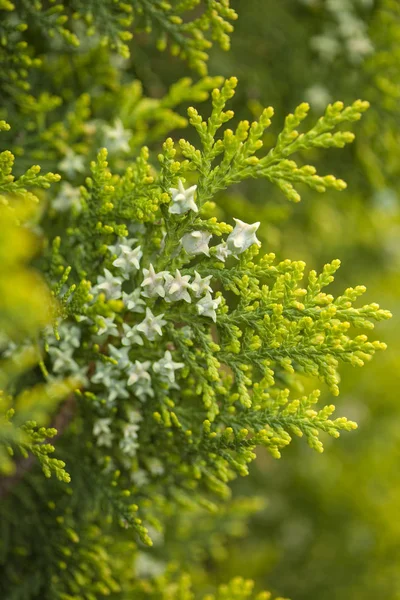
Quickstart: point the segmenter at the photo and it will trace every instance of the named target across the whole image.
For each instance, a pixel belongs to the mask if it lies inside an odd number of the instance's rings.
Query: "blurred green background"
[[[239,542],[232,542],[209,568],[212,580],[222,581],[241,572],[254,579],[263,587],[294,599],[347,600],[382,598],[393,600],[400,598],[400,410],[398,391],[400,384],[399,320],[400,268],[400,10],[397,2],[357,0],[233,0],[232,4],[239,14],[229,54],[213,50],[209,74],[238,75],[239,87],[233,102],[237,118],[257,114],[261,106],[273,105],[276,110],[274,133],[280,129],[284,116],[303,100],[312,106],[312,118],[316,119],[328,101],[366,99],[372,104],[365,118],[355,126],[356,140],[350,148],[303,158],[319,162],[319,171],[331,172],[347,181],[349,187],[342,193],[329,192],[323,195],[303,189],[301,204],[292,205],[277,191],[263,181],[247,182],[220,199],[220,208],[249,222],[261,220],[261,236],[267,250],[276,252],[280,257],[305,260],[310,268],[319,268],[334,257],[343,261],[336,289],[363,283],[368,286],[367,300],[376,299],[395,314],[390,324],[379,328],[379,335],[390,347],[362,371],[344,368],[340,397],[336,401],[341,413],[358,421],[359,430],[330,445],[327,439],[325,454],[316,456],[304,444],[296,443],[276,462],[261,451],[249,477],[236,482],[235,495],[257,495],[268,499],[267,506],[252,518],[246,536]],[[167,61],[144,41],[136,46],[137,70],[149,94],[162,93],[171,82],[184,75],[184,67],[177,61]],[[331,402],[327,391],[324,399]]]

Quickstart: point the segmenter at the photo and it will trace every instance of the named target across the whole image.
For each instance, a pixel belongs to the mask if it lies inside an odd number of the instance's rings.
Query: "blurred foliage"
[[[35,216],[36,206],[33,210],[27,191],[24,187],[17,198],[1,196],[0,211],[0,322],[2,359],[0,363],[0,474],[19,478],[22,461],[34,456],[38,459],[47,478],[53,473],[62,481],[68,480],[69,476],[64,469],[65,463],[49,456],[54,450],[53,445],[44,443],[57,434],[57,429],[38,426],[37,421],[42,425],[47,422],[58,403],[76,387],[77,381],[67,380],[21,388],[21,376],[37,367],[41,359],[38,349],[32,342],[44,326],[50,324],[55,301],[40,274],[28,265],[39,246],[39,239],[26,225]],[[40,181],[32,175],[30,183],[40,185]],[[0,480],[0,496],[6,491]],[[18,347],[19,351],[12,357],[12,351]]]
[[[35,270],[29,268],[28,264],[39,247],[38,239],[30,230],[21,228],[19,223],[26,218],[28,211],[26,204],[22,204],[12,207],[2,203],[0,198],[0,218],[1,222],[0,235],[0,330],[4,337],[0,342],[3,347],[4,342],[10,338],[17,341],[37,332],[49,322],[49,310],[51,303],[51,297],[46,286]]]

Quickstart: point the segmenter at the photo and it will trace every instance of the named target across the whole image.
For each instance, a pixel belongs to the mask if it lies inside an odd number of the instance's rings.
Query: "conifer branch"
[[[15,485],[19,483],[34,466],[36,462],[36,458],[34,454],[30,454],[15,462],[15,472],[10,476],[0,476],[0,498],[7,496],[11,492]],[[52,441],[57,440],[63,434],[74,417],[75,411],[75,398],[72,393],[61,405],[60,409],[53,419],[50,429],[57,430],[52,437]]]

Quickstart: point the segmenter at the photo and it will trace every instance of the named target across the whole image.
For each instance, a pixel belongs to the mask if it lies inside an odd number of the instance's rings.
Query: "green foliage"
[[[38,427],[36,421],[27,421],[22,427],[22,440],[24,437],[28,439],[17,446],[22,454],[26,459],[31,452],[39,461],[46,477],[50,477],[53,471],[60,481],[69,482],[70,478],[68,474],[64,469],[65,464],[63,461],[53,458],[49,458],[48,455],[54,452],[54,446],[44,443],[47,439],[55,436],[58,431],[54,428],[50,428]],[[6,418],[11,418],[14,414],[8,414]]]
[[[342,148],[355,138],[345,127],[360,119],[369,102],[331,103],[313,127],[303,126],[310,107],[304,101],[287,117],[278,136],[269,132],[273,110],[253,104],[254,123],[242,119],[233,130],[224,127],[235,115],[226,105],[234,96],[237,80],[207,77],[195,83],[186,77],[151,98],[151,86],[139,83],[140,60],[122,61],[114,52],[127,59],[131,26],[154,32],[161,50],[166,46],[203,74],[211,37],[226,49],[235,13],[228,2],[108,2],[90,3],[74,0],[69,3],[3,3],[1,60],[6,72],[2,116],[13,124],[12,130],[2,120],[3,138],[13,152],[2,152],[0,188],[8,227],[0,235],[0,255],[5,247],[4,298],[10,298],[0,310],[0,319],[8,324],[7,302],[18,327],[7,328],[2,345],[0,456],[4,476],[1,485],[0,595],[13,600],[91,600],[105,596],[185,600],[268,599],[268,593],[254,594],[252,582],[238,578],[210,593],[204,566],[221,560],[228,539],[245,533],[244,523],[255,507],[251,503],[230,501],[232,480],[247,473],[261,446],[277,459],[295,435],[320,453],[328,440],[357,427],[344,417],[332,419],[333,404],[314,409],[321,392],[313,389],[318,378],[333,395],[339,394],[339,365],[361,366],[386,344],[369,340],[365,332],[392,315],[375,304],[354,305],[366,288],[360,284],[335,295],[326,293],[341,262],[336,260],[304,277],[305,262],[277,259],[271,251],[260,253],[259,224],[232,219],[233,204],[223,222],[219,202],[244,182],[266,181],[293,202],[300,200],[299,185],[305,193],[345,190],[346,183],[303,162],[307,153],[314,164],[323,148]],[[26,260],[32,257],[31,230],[35,228],[43,234],[42,252],[35,262],[47,281],[36,320],[29,315],[42,284],[35,284],[31,300],[22,278],[9,293],[9,271],[28,278]],[[189,122],[201,141],[167,139],[160,149],[158,141]],[[211,89],[212,109],[207,119],[190,106],[187,120],[181,113],[181,105],[207,100]],[[42,200],[41,212],[18,216],[19,199]],[[60,176],[40,174],[32,162],[62,173],[62,184],[48,189]],[[20,253],[7,253],[7,243],[26,235]],[[57,458],[50,457],[55,448],[47,441],[57,437]],[[179,566],[166,567],[173,557]]]
[[[173,566],[167,574],[152,581],[143,581],[135,592],[140,600],[143,598],[169,600],[193,600],[200,597],[193,594],[190,578],[187,574],[182,574],[178,577],[174,576]],[[272,596],[267,592],[253,593],[254,582],[237,577],[227,584],[220,586],[215,594],[207,594],[202,596],[202,600],[244,600],[247,598],[254,600],[269,600]]]
[[[262,592],[252,596],[254,585],[252,581],[243,579],[238,577],[226,585],[221,585],[215,595],[211,594],[205,596],[203,600],[225,600],[232,599],[239,600],[254,597],[254,600],[268,600],[272,596],[267,592]]]
[[[398,46],[400,34],[399,22],[400,18],[399,4],[390,0],[383,0],[371,24],[371,35],[375,49],[366,62],[365,69],[368,80],[368,94],[376,108],[366,119],[364,135],[373,140],[373,148],[366,152],[365,158],[360,156],[361,161],[364,165],[366,175],[372,186],[378,189],[384,189],[390,187],[397,191],[399,179],[399,169],[394,150],[398,143],[399,134],[398,129],[398,120],[399,112],[398,99],[400,91],[400,76],[398,58]]]
[[[211,198],[219,191],[250,177],[254,178],[263,177],[276,184],[289,199],[296,202],[300,200],[299,194],[294,190],[293,183],[303,183],[320,192],[324,192],[327,188],[344,189],[346,183],[331,176],[321,177],[317,175],[314,167],[308,165],[300,167],[293,161],[287,160],[291,155],[301,150],[316,148],[342,147],[354,140],[354,135],[349,132],[339,131],[333,134],[329,133],[337,126],[347,121],[357,121],[368,107],[368,103],[358,101],[345,109],[341,101],[329,106],[325,114],[314,127],[304,134],[300,134],[296,129],[306,117],[309,109],[308,104],[304,103],[299,106],[294,113],[286,118],[284,128],[278,138],[276,146],[260,159],[254,155],[263,146],[262,137],[266,129],[270,126],[273,108],[266,108],[258,121],[253,122],[251,126],[248,121],[241,121],[234,132],[228,128],[224,133],[224,139],[215,142],[214,137],[220,127],[234,116],[232,111],[223,111],[226,101],[233,96],[237,78],[230,78],[221,91],[215,91],[213,95],[213,112],[208,122],[203,122],[195,109],[190,109],[189,114],[191,123],[198,132],[204,149],[202,158],[183,139],[180,143],[183,155],[191,160],[194,166],[201,171],[209,186],[203,191],[204,185],[201,178],[199,182],[199,193],[203,202]],[[212,161],[223,152],[221,164],[210,173]]]
[[[9,457],[16,457],[21,462],[21,457],[28,459],[29,455],[36,457],[39,462],[46,477],[51,477],[52,471],[60,481],[69,482],[70,478],[64,468],[66,464],[62,461],[48,456],[54,452],[54,446],[45,442],[50,438],[54,438],[57,434],[57,429],[53,427],[39,427],[36,420],[32,420],[32,416],[43,422],[59,403],[68,393],[72,393],[78,383],[71,378],[71,380],[59,381],[45,385],[40,385],[24,390],[16,397],[2,393],[1,400],[3,414],[0,431],[0,440],[2,458],[0,468],[3,473],[14,474],[21,465],[12,461]],[[19,364],[17,368],[21,369],[21,362],[26,367],[34,356],[33,349],[24,352],[31,355],[24,357],[18,357]],[[3,361],[2,368],[3,374],[10,371],[9,366]]]
[[[243,118],[250,107],[257,115],[266,102],[272,102],[280,115],[304,99],[308,100],[315,115],[323,105],[335,98],[351,101],[356,93],[372,104],[357,128],[355,142],[345,151],[326,154],[313,151],[312,160],[318,169],[339,174],[349,184],[345,194],[326,193],[323,200],[315,193],[304,190],[300,205],[284,204],[272,188],[267,199],[263,183],[251,181],[220,196],[218,217],[222,219],[231,213],[248,222],[261,221],[258,238],[280,257],[295,255],[317,270],[334,255],[341,258],[340,279],[350,286],[354,281],[368,285],[368,302],[379,296],[385,306],[397,313],[399,291],[397,279],[399,261],[398,132],[397,104],[390,92],[396,88],[396,33],[398,29],[398,3],[374,2],[261,2],[253,0],[238,20],[231,53],[228,57],[214,56],[213,67],[239,74],[241,92],[232,100],[235,113]],[[312,456],[304,446],[294,445],[283,454],[283,464],[276,465],[260,452],[249,477],[235,486],[238,493],[265,493],[271,500],[269,509],[254,519],[251,533],[242,544],[230,544],[230,558],[219,569],[219,581],[237,573],[245,560],[249,577],[292,598],[305,599],[313,597],[331,600],[340,595],[347,598],[397,597],[398,530],[393,527],[398,492],[396,481],[398,410],[395,399],[398,380],[397,326],[394,322],[384,336],[390,348],[364,370],[342,369],[338,409],[359,423],[358,431],[327,447],[324,457]],[[329,5],[352,10],[372,43],[373,51],[362,61],[351,65],[345,44],[340,43],[338,56],[331,62],[322,62],[311,46],[313,37],[329,26],[335,37],[343,30],[326,17]],[[387,91],[372,82],[375,78],[390,81]],[[356,30],[355,19],[347,22],[347,30]],[[261,9],[268,12],[269,19],[259,19]],[[163,72],[163,81],[173,74]],[[391,498],[388,505],[382,498]]]
[[[15,387],[15,382],[24,371],[33,368],[41,359],[37,346],[36,337],[46,324],[51,322],[52,311],[56,306],[52,297],[40,275],[27,265],[37,247],[37,240],[31,231],[20,226],[33,214],[31,202],[39,199],[26,188],[48,188],[51,182],[58,179],[53,174],[38,176],[39,167],[31,169],[15,182],[10,172],[13,159],[11,153],[3,152],[2,156],[1,175],[3,182],[0,209],[2,224],[0,239],[0,252],[1,262],[0,279],[1,301],[0,305],[1,327],[1,348],[7,350],[5,359],[0,362],[0,398],[1,408],[0,431],[0,472],[10,475],[16,471],[13,458],[16,449],[25,459],[31,454],[37,457],[46,476],[50,478],[52,470],[61,481],[70,481],[64,469],[65,463],[49,456],[54,450],[53,445],[44,443],[47,439],[56,436],[57,429],[37,426],[36,418],[43,422],[59,401],[75,388],[77,381],[66,381],[24,389],[15,397],[3,391]],[[26,335],[33,341],[16,353],[17,344],[26,341]],[[15,353],[15,359],[8,358]]]
[[[153,2],[149,0],[140,0],[136,9],[139,17],[139,22],[146,31],[150,31],[154,28],[157,34],[157,40],[156,45],[159,50],[164,50],[169,43],[171,54],[179,56],[188,61],[188,65],[203,75],[207,72],[206,62],[208,58],[207,50],[212,46],[210,38],[218,43],[223,50],[228,50],[230,46],[229,34],[234,30],[231,21],[237,20],[237,13],[230,6],[229,0],[213,0],[205,2],[201,0],[188,0],[173,2]],[[203,12],[192,20],[187,20],[186,14],[198,8]]]
[[[229,34],[234,30],[231,22],[237,18],[237,14],[229,5],[229,0],[191,0],[164,2],[151,0],[127,1],[100,0],[96,5],[79,0],[66,3],[60,0],[53,0],[46,9],[38,0],[31,2],[24,1],[18,4],[4,2],[0,7],[2,12],[1,43],[1,59],[8,85],[12,84],[24,90],[30,89],[26,79],[29,69],[40,65],[40,58],[32,58],[32,48],[23,37],[30,33],[43,36],[49,44],[54,37],[73,48],[82,46],[95,45],[106,46],[125,58],[129,58],[130,52],[128,42],[133,38],[132,28],[149,33],[154,29],[157,48],[163,51],[169,44],[171,54],[179,56],[202,75],[206,73],[207,52],[215,41],[225,50],[229,49]],[[15,24],[15,13],[21,21]]]
[[[48,189],[51,184],[60,180],[60,175],[49,173],[45,175],[40,175],[41,168],[37,164],[31,167],[16,180],[12,173],[15,157],[10,151],[5,151],[0,154],[0,202],[2,206],[7,205],[7,196],[16,196],[28,201],[39,202],[37,195],[27,190],[37,188]],[[10,129],[9,125],[4,121],[0,121],[0,131],[6,131]]]
[[[300,116],[289,117],[268,162],[253,157],[266,120],[252,125],[248,139],[241,131],[249,129],[240,124],[236,133],[215,140],[217,130],[232,114],[223,109],[236,83],[233,78],[213,93],[213,111],[207,123],[190,108],[191,122],[200,133],[202,151],[182,140],[179,144],[185,160],[179,161],[172,140],[167,140],[159,157],[161,168],[158,176],[150,165],[147,148],[123,176],[110,174],[104,149],[92,165],[92,176],[81,190],[79,209],[72,213],[67,237],[57,244],[57,264],[75,265],[69,275],[83,286],[98,279],[78,310],[72,294],[65,313],[78,317],[79,326],[69,330],[64,323],[58,346],[57,340],[48,343],[51,361],[46,367],[67,374],[70,369],[87,377],[87,359],[96,360],[94,371],[89,376],[94,384],[83,392],[99,420],[92,426],[98,445],[107,449],[102,459],[107,466],[109,447],[119,455],[118,473],[124,471],[124,430],[132,425],[140,438],[128,448],[144,462],[158,458],[181,501],[193,503],[184,489],[199,490],[199,502],[205,490],[225,498],[230,494],[227,484],[237,473],[244,475],[258,445],[265,445],[275,457],[290,441],[290,434],[304,435],[311,446],[321,451],[318,429],[337,437],[341,429],[350,430],[356,425],[343,419],[329,420],[334,407],[328,406],[316,413],[311,407],[319,393],[288,403],[288,390],[283,386],[300,386],[293,374],[317,375],[337,394],[339,360],[360,366],[385,344],[369,341],[365,335],[350,336],[349,328],[373,328],[373,321],[391,317],[374,303],[357,309],[352,304],[366,290],[362,286],[348,289],[336,299],[321,290],[331,282],[340,262],[327,265],[320,276],[310,272],[307,289],[299,288],[305,263],[286,261],[274,264],[274,255],[268,254],[255,262],[259,244],[255,234],[258,224],[250,226],[240,222],[234,228],[204,215],[204,208],[217,191],[248,177],[270,177],[270,168],[279,173],[278,186],[286,185],[286,157],[299,147],[341,145],[351,134],[326,133],[335,123],[359,118],[360,103],[339,112],[331,107],[313,130],[301,136],[293,133]],[[197,186],[180,192],[171,185],[182,185],[180,177],[198,172]],[[112,500],[122,519],[134,524],[130,511]],[[312,173],[302,181],[318,188],[322,179]],[[147,225],[135,226],[136,249],[128,236],[134,221]],[[228,235],[219,245],[208,247],[211,237]],[[74,344],[72,364],[62,357]],[[148,445],[155,426],[158,433],[151,452]],[[329,175],[323,183],[343,188]],[[191,243],[193,232],[202,239],[199,247]],[[121,425],[111,416],[123,409]],[[224,157],[214,169],[212,163],[219,154]],[[229,292],[238,298],[234,301],[223,294]],[[224,247],[227,255],[221,259],[220,248]],[[214,297],[210,294],[215,285],[219,290]],[[136,292],[143,288],[142,299]]]
[[[309,133],[299,135],[295,129],[306,114],[304,105],[288,118],[274,148],[264,159],[254,156],[272,111],[250,126],[240,122],[235,134],[229,131],[216,141],[217,130],[234,115],[224,107],[234,92],[235,78],[213,92],[213,112],[205,123],[194,109],[189,109],[190,120],[200,135],[202,150],[180,140],[183,161],[178,161],[173,141],[167,139],[159,156],[160,174],[150,166],[148,149],[143,149],[135,163],[122,176],[110,174],[104,149],[92,165],[92,176],[81,189],[79,204],[71,212],[66,238],[57,238],[49,248],[49,275],[54,294],[60,297],[62,309],[57,312],[57,319],[75,317],[77,326],[67,321],[55,328],[55,338],[46,333],[44,372],[77,377],[85,384],[78,405],[86,440],[94,452],[83,470],[104,479],[103,502],[121,525],[133,527],[144,544],[152,543],[142,519],[162,525],[159,513],[169,495],[181,506],[202,505],[217,510],[213,497],[230,498],[229,482],[238,474],[246,475],[256,447],[263,444],[276,458],[294,435],[305,436],[310,446],[321,452],[320,430],[334,437],[356,425],[344,418],[330,420],[334,407],[329,405],[318,412],[311,408],[318,398],[318,392],[290,402],[288,386],[300,389],[294,374],[318,375],[337,394],[339,359],[359,366],[385,345],[368,341],[365,335],[350,337],[347,333],[350,327],[372,328],[372,321],[391,317],[374,304],[357,309],[351,305],[366,289],[352,287],[335,300],[321,290],[331,282],[340,262],[327,265],[320,276],[311,271],[307,289],[299,288],[305,263],[284,261],[275,265],[273,253],[255,261],[259,244],[255,233],[259,224],[248,225],[237,220],[235,229],[204,213],[218,191],[249,177],[265,177],[286,191],[298,180],[322,191],[329,185],[341,190],[345,186],[330,176],[321,179],[310,166],[302,170],[285,158],[300,148],[340,145],[353,139],[349,133],[329,133],[337,123],[359,119],[362,102],[348,109],[329,107],[325,116]],[[37,456],[47,477],[54,469],[58,478],[68,481],[63,461],[47,458],[54,448],[43,441],[54,432],[27,422],[22,429],[31,441],[19,446]],[[197,171],[197,185],[185,190],[181,178]],[[216,246],[208,246],[213,235],[227,238]],[[143,502],[132,504],[130,497],[139,493]],[[159,476],[153,480],[153,461],[158,463]],[[136,240],[128,237],[134,222]],[[237,297],[235,301],[223,296],[226,291]],[[213,161],[221,154],[222,159],[213,169]],[[211,284],[220,289],[213,298]],[[156,426],[157,438],[150,444]],[[65,289],[70,277],[75,281]]]
[[[3,474],[12,475],[16,470],[16,464],[12,458],[16,453],[27,459],[30,453],[38,459],[46,476],[50,477],[53,471],[61,481],[69,482],[69,477],[64,469],[65,463],[49,456],[54,450],[53,446],[44,442],[58,433],[55,428],[39,427],[34,419],[44,422],[59,401],[74,389],[78,382],[71,379],[24,389],[14,397],[2,390],[15,388],[15,383],[23,372],[33,368],[41,359],[35,340],[41,329],[51,321],[51,308],[55,306],[54,301],[40,276],[26,265],[36,247],[36,240],[31,232],[20,226],[20,220],[25,220],[32,211],[30,204],[33,197],[36,201],[37,197],[27,193],[23,186],[27,185],[47,187],[53,176],[39,178],[32,175],[14,183],[9,175],[9,191],[13,191],[16,198],[23,197],[24,202],[11,205],[3,195],[0,207],[2,226],[0,240],[1,272],[0,277],[1,299],[0,309],[1,321],[1,346],[7,357],[0,362],[0,403],[1,407],[0,430],[0,470]],[[17,343],[26,340],[26,336],[32,337],[32,345],[26,346],[16,353]],[[3,170],[3,175],[8,172],[7,165]],[[15,352],[15,358],[8,357]]]
[[[188,121],[178,113],[178,106],[183,103],[207,100],[210,89],[219,84],[222,78],[206,77],[194,84],[189,77],[183,78],[171,86],[163,98],[155,99],[145,97],[140,81],[122,82],[112,63],[111,57],[104,49],[103,54],[102,92],[99,96],[97,77],[93,82],[93,89],[88,89],[72,102],[70,98],[74,85],[75,67],[84,75],[85,71],[93,69],[98,57],[97,51],[81,57],[71,64],[68,55],[63,56],[56,68],[59,86],[63,91],[63,96],[43,93],[37,98],[31,95],[18,96],[17,101],[6,107],[4,116],[15,125],[6,139],[14,153],[26,161],[44,161],[48,168],[59,170],[72,182],[79,177],[96,154],[98,147],[106,144],[114,163],[119,170],[128,167],[127,154],[138,151],[144,142],[151,144],[163,137],[173,129],[185,127]],[[21,145],[20,141],[27,129],[31,135],[40,141],[40,146]]]

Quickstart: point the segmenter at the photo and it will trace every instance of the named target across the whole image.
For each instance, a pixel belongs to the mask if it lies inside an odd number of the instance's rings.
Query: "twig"
[[[7,496],[11,492],[13,488],[33,467],[36,461],[35,457],[31,454],[26,458],[24,458],[16,462],[16,471],[10,476],[0,478],[0,499]],[[73,418],[75,410],[75,400],[74,395],[70,395],[61,406],[60,410],[55,416],[51,426],[57,430],[57,434],[51,439],[54,440],[60,437],[64,432]]]

